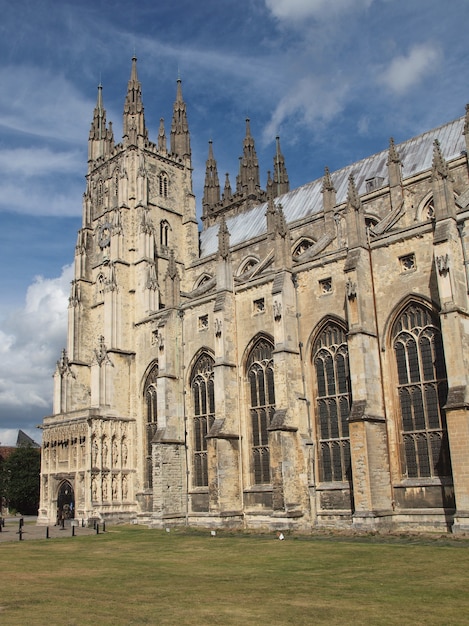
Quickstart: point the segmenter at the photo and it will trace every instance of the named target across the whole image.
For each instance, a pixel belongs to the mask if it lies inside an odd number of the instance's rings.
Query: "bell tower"
[[[145,437],[144,410],[141,389],[145,369],[157,356],[155,349],[139,329],[166,306],[165,278],[171,266],[176,268],[183,283],[185,268],[198,253],[198,234],[192,183],[190,137],[180,78],[177,82],[169,151],[162,118],[155,143],[150,140],[145,120],[141,85],[134,56],[124,102],[122,142],[115,143],[111,122],[107,124],[102,89],[100,84],[88,140],[88,164],[83,205],[82,226],[78,233],[70,298],[67,346],[63,351],[54,375],[54,413],[43,421],[40,521],[50,522],[56,518],[61,483],[66,479],[74,490],[76,517],[128,518],[139,514],[146,505],[139,496],[144,487],[145,459],[142,451]]]

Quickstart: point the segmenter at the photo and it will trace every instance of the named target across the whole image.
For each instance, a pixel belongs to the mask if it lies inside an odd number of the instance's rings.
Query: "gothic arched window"
[[[400,425],[405,463],[405,475],[409,478],[416,478],[442,476],[451,476],[451,469],[444,408],[448,388],[442,339],[438,321],[426,307],[416,303],[410,303],[403,311],[393,326],[392,336],[397,368],[398,384],[397,390],[400,404]]]
[[[208,353],[203,353],[198,358],[193,368],[191,378],[191,385],[194,415],[193,422],[193,482],[194,486],[199,487],[208,486],[207,440],[206,437],[214,421],[215,405],[214,386],[213,359]]]
[[[100,273],[97,278],[96,283],[96,301],[101,303],[104,299],[105,285],[105,279],[104,274]]]
[[[319,457],[320,481],[345,481],[351,478],[349,427],[348,420],[351,403],[351,399],[348,351],[345,329],[336,323],[329,322],[324,328],[315,342],[313,350],[313,361],[316,373],[317,393],[316,405],[319,440]]]
[[[170,228],[169,224],[167,220],[162,220],[160,223],[160,245],[167,247],[168,245],[168,233],[170,229]]]
[[[163,197],[167,197],[168,195],[168,178],[167,174],[164,172],[160,174],[158,178],[159,182],[159,195]]]
[[[273,356],[273,344],[267,338],[260,338],[253,347],[250,353],[247,364],[247,377],[250,389],[251,444],[254,484],[264,484],[270,482],[270,454],[268,442],[268,429],[275,411],[275,398]]]
[[[144,386],[144,394],[146,414],[146,471],[145,482],[148,487],[152,487],[152,441],[158,427],[157,396],[158,363],[155,363],[148,374]]]

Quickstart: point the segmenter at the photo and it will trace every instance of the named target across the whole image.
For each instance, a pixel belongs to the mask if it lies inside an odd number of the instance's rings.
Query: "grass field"
[[[0,544],[0,623],[6,626],[25,625],[189,625],[349,625],[452,625],[469,624],[469,541],[462,540],[397,537],[288,537],[282,542],[271,536],[216,534],[175,530],[169,533],[133,526],[116,526],[103,534],[63,539],[29,541]]]

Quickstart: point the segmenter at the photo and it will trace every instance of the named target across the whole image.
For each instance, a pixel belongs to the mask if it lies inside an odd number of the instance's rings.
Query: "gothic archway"
[[[73,487],[69,481],[63,481],[59,486],[57,498],[57,512],[61,514],[64,519],[70,519],[74,518],[75,512],[75,500]]]

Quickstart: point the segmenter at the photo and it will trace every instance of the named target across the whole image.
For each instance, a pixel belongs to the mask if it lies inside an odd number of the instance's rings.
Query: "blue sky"
[[[391,135],[397,143],[462,115],[469,99],[467,26],[469,19],[469,0],[198,0],[60,0],[0,0],[0,351],[0,443],[15,444],[18,427],[40,441],[36,425],[51,411],[52,373],[65,341],[67,303],[76,235],[81,222],[81,204],[87,155],[87,139],[99,81],[103,84],[104,104],[117,141],[121,134],[123,105],[132,56],[136,53],[150,138],[156,140],[160,116],[165,118],[168,134],[177,79],[181,75],[191,133],[195,190],[200,208],[208,141],[212,140],[221,180],[226,171],[234,184],[245,130],[245,118],[250,117],[264,183],[275,152],[275,136],[279,133],[292,188],[320,177],[326,164],[332,171],[387,147]]]

